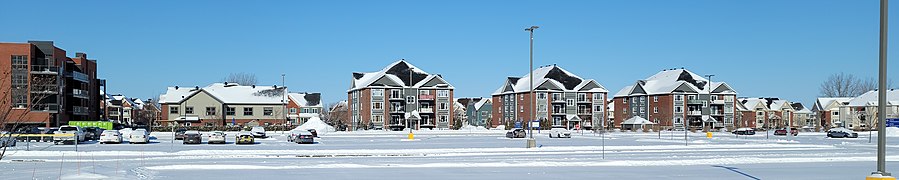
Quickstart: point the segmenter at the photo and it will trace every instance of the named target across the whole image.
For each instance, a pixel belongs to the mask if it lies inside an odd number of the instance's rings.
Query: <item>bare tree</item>
[[[29,101],[26,106],[16,105],[11,98],[6,100],[0,101],[0,132],[13,132],[22,127],[22,126],[29,114],[34,108],[34,105],[49,97],[49,94],[39,93],[29,95]],[[17,91],[30,94],[26,89],[13,89],[10,71],[4,71],[0,76],[0,87],[4,87],[9,88],[0,90],[0,97],[10,97],[14,91]],[[40,77],[36,76],[31,78],[31,84],[37,85],[52,84],[56,84],[56,80],[52,78]],[[5,134],[0,133],[0,140],[15,139],[11,133]],[[0,148],[0,160],[4,159],[8,146],[5,145]],[[32,90],[36,90],[40,91],[42,89],[35,89],[32,86]],[[50,123],[49,118],[47,123]]]
[[[347,108],[345,104],[341,103],[331,103],[326,105],[322,112],[323,112],[322,116],[327,124],[331,125],[338,129],[346,129],[349,123],[349,113]],[[349,127],[352,128],[356,128],[366,126],[360,122],[356,126],[358,127]]]
[[[821,85],[820,88],[820,96],[825,97],[852,97],[857,96],[869,91],[877,89],[878,85],[877,79],[873,78],[863,79],[855,76],[851,74],[840,73],[830,75]],[[891,79],[887,81],[887,86],[891,88],[893,87]]]
[[[245,73],[232,73],[222,81],[233,83],[236,83],[242,85],[255,85],[258,83],[258,79],[255,74]]]
[[[861,94],[874,90],[878,89],[879,84],[878,83],[878,79],[874,78],[870,78],[863,80],[861,80],[857,87],[858,89],[858,93]],[[888,89],[894,88],[892,81],[892,79],[888,79],[886,83]]]

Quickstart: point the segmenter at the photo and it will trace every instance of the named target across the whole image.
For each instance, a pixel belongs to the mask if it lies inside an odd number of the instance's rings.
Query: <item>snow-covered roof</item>
[[[794,110],[796,110],[795,114],[796,113],[805,114],[810,114],[813,112],[810,109],[806,108],[803,104],[799,103],[792,103],[791,105]]]
[[[475,103],[474,108],[475,106],[475,110],[481,110],[482,107],[486,104],[490,102],[492,100],[489,98],[484,98],[479,101]]]
[[[853,107],[868,106],[874,106],[878,105],[878,98],[879,94],[877,90],[872,90],[850,100],[847,106]],[[899,90],[891,89],[886,92],[887,96],[886,99],[888,105],[899,105]]]
[[[430,74],[418,68],[404,60],[399,60],[376,72],[360,73],[353,73],[352,87],[348,91],[356,90],[374,86],[381,87],[386,86],[391,87],[416,88],[441,86],[447,88],[454,88],[439,75],[435,74]],[[427,86],[428,82],[435,81],[433,80],[443,81],[433,85]],[[387,83],[377,83],[385,81]]]
[[[712,93],[721,94],[737,94],[729,85],[723,82],[713,82],[709,85],[709,80],[686,69],[670,69],[661,71],[654,75],[644,80],[639,80],[635,84],[627,86],[616,93],[614,97],[620,97],[632,95],[644,95],[669,94],[677,91],[681,91],[689,93],[709,93],[709,90],[713,88]]]
[[[567,91],[594,92],[609,92],[606,88],[593,79],[584,79],[556,65],[551,65],[538,68],[533,71],[535,83],[533,85],[535,90],[541,90],[539,87],[546,85],[548,90]],[[520,77],[508,77],[503,86],[496,90],[492,95],[498,95],[508,93],[513,93],[526,92],[530,91],[530,73]]]
[[[322,107],[321,100],[321,94],[319,93],[288,93],[289,99],[297,104],[297,105],[305,107]]]
[[[739,100],[747,110],[754,110],[758,107],[760,107],[759,105],[763,105],[761,107],[764,107],[766,110],[768,107],[765,99],[757,98],[741,98],[737,100]]]
[[[266,86],[244,86],[233,83],[214,83],[206,87],[200,88],[189,88],[169,87],[166,94],[160,95],[159,103],[180,103],[184,98],[188,98],[200,92],[205,92],[225,104],[283,104],[283,95],[286,90],[284,87]]]
[[[849,97],[820,97],[822,98],[817,98],[814,106],[812,107],[816,110],[822,110],[826,109],[829,105],[835,102],[839,104],[837,105],[841,105],[844,103],[848,103],[853,98]]]
[[[634,116],[622,122],[621,124],[626,125],[638,125],[653,124],[657,124],[638,116]]]

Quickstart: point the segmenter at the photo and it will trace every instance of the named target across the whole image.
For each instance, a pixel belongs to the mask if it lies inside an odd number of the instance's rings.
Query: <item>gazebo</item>
[[[629,119],[628,119],[621,123],[622,128],[626,130],[643,129],[644,124],[645,125],[654,125],[657,123],[654,123],[639,116],[635,116]],[[639,125],[639,128],[635,128],[638,127]]]

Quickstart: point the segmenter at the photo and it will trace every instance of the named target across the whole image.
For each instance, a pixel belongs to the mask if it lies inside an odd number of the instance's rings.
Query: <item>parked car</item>
[[[58,131],[57,130],[54,134],[54,144],[58,144],[62,143],[64,144],[70,142],[75,143],[79,143],[85,141],[85,138],[83,130],[79,127],[75,126],[61,126]]]
[[[40,139],[41,142],[52,142],[53,140],[53,136],[56,131],[58,131],[58,128],[46,128],[43,127],[39,128],[41,131],[42,136],[43,135]]]
[[[175,131],[175,135],[174,135],[176,140],[183,140],[184,136],[184,135],[187,131],[187,129],[185,128],[180,128],[176,130]]]
[[[739,128],[734,131],[731,133],[738,135],[755,135],[755,130],[754,130],[750,128]]]
[[[298,135],[295,138],[294,142],[298,143],[299,144],[313,144],[314,142],[314,136],[311,132],[307,131],[299,131]]]
[[[827,137],[834,138],[857,138],[859,134],[851,130],[844,128],[832,128],[827,131]]]
[[[316,129],[307,129],[307,131],[311,133],[313,136],[313,137],[317,138],[319,137],[317,133]]]
[[[101,135],[101,134],[105,129],[100,128],[96,127],[85,127],[84,130],[85,136],[85,140],[99,140]]]
[[[226,135],[224,132],[220,131],[214,131],[209,135],[208,142],[210,144],[225,144],[226,142]]]
[[[238,144],[254,144],[254,135],[248,132],[240,132],[236,137],[235,143]]]
[[[144,129],[134,129],[129,136],[130,138],[129,143],[132,144],[139,143],[143,143],[145,144],[150,142],[150,140],[149,133]]]
[[[15,131],[15,134],[29,134],[27,135],[36,134],[41,134],[41,130],[37,127],[23,127]],[[15,139],[19,141],[29,141],[36,140],[40,141],[42,137],[28,136],[17,136]]]
[[[201,134],[197,131],[188,131],[186,132],[185,132],[182,143],[185,144],[200,144],[202,143],[202,139]]]
[[[0,132],[0,147],[12,147],[16,146],[17,141],[16,140],[12,133],[3,131],[4,132]]]
[[[571,138],[571,131],[568,130],[564,128],[559,127],[556,127],[552,128],[549,134],[550,139],[551,138],[555,137],[556,138]]]
[[[123,136],[119,131],[115,130],[105,130],[100,134],[99,143],[103,144],[114,143],[118,144],[123,142]]]
[[[304,131],[303,130],[299,130],[295,129],[289,132],[288,139],[287,137],[288,142],[294,142],[294,140],[295,140],[298,135],[299,137],[300,132]]]
[[[255,126],[257,127],[253,127],[251,130],[252,135],[256,138],[263,138],[267,137],[266,132],[264,128],[265,127]]]
[[[787,133],[786,128],[783,128],[775,130],[774,135],[783,136],[785,136]],[[791,129],[791,135],[796,136],[798,136],[798,129]]]
[[[524,129],[519,128],[515,128],[507,132],[506,135],[507,138],[525,138],[527,133]]]

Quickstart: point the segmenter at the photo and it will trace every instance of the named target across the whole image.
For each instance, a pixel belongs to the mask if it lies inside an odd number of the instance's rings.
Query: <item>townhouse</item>
[[[869,130],[876,127],[878,120],[877,113],[878,115],[878,90],[873,90],[862,94],[849,100],[847,104],[842,106],[849,112],[847,114],[843,114],[839,117],[842,124],[849,125],[844,127],[857,130]],[[888,118],[899,118],[899,90],[890,89],[885,93],[887,94],[886,101],[887,99],[886,116]]]
[[[811,114],[810,110],[799,111],[803,110],[796,107],[806,108],[800,104],[790,102],[790,101],[772,97],[763,97],[759,98],[740,98],[738,99],[746,109],[746,110],[742,112],[743,119],[754,121],[748,125],[749,128],[769,129],[772,128],[783,128],[790,124],[792,128],[802,127],[807,125]]]
[[[614,95],[615,119],[614,125],[620,127],[622,121],[637,116],[651,121],[664,129],[677,129],[707,127],[732,129],[734,125],[737,92],[725,82],[712,82],[705,78],[685,69],[665,69],[646,79],[638,81],[632,85],[627,86]]]
[[[484,127],[489,128],[490,126],[492,115],[492,103],[490,98],[484,98],[479,97],[475,98],[459,98],[455,101],[461,106],[464,107],[465,113],[463,120],[466,123],[471,126]]]
[[[852,98],[850,97],[823,97],[821,98],[817,98],[812,110],[816,116],[821,126],[829,129],[830,128],[843,127],[843,124],[841,120],[841,115],[849,115],[849,108],[846,106]]]
[[[97,62],[88,58],[86,53],[75,53],[75,57],[67,57],[65,50],[55,46],[53,41],[29,41],[25,43],[0,43],[0,58],[9,58],[0,62],[0,71],[8,76],[3,77],[7,83],[0,84],[0,88],[8,95],[0,105],[4,109],[9,109],[4,126],[41,126],[46,127],[64,125],[69,121],[82,120],[99,120],[100,81],[97,77]]]
[[[352,74],[351,86],[347,92],[350,124],[350,129],[369,129],[402,130],[406,128],[447,128],[451,126],[450,120],[454,118],[453,86],[449,83],[439,74],[430,74],[421,69],[414,66],[403,59],[390,64],[380,71],[363,73],[357,72]]]
[[[304,123],[308,120],[313,117],[318,117],[321,113],[323,107],[321,101],[321,93],[288,93],[288,108],[288,122],[295,125]]]
[[[533,94],[530,90],[532,77],[530,73],[520,77],[508,77],[502,86],[492,94],[493,109],[492,116],[492,128],[500,125],[525,124],[533,117],[542,122],[549,121],[552,127],[564,127],[570,129],[591,129],[595,127],[600,127],[606,118],[605,110],[607,106],[606,102],[608,90],[593,79],[584,79],[556,65],[550,65],[537,68],[533,72]]]
[[[301,111],[290,113],[288,107],[299,109],[311,104],[319,104],[314,96],[321,96],[298,93],[293,97],[289,97],[287,87],[269,86],[243,85],[227,83],[214,83],[206,87],[181,88],[177,86],[168,88],[165,94],[160,95],[159,102],[162,111],[159,123],[168,125],[203,126],[248,126],[271,125],[296,125],[299,120]],[[306,113],[316,112],[316,110],[310,110]],[[291,117],[298,118],[291,121]],[[308,102],[315,99],[317,102]],[[304,102],[300,102],[301,98]]]
[[[792,103],[791,105],[794,111],[792,118],[793,122],[792,124],[796,127],[801,128],[807,131],[811,131],[816,130],[820,127],[819,122],[814,119],[813,112],[800,103]]]

